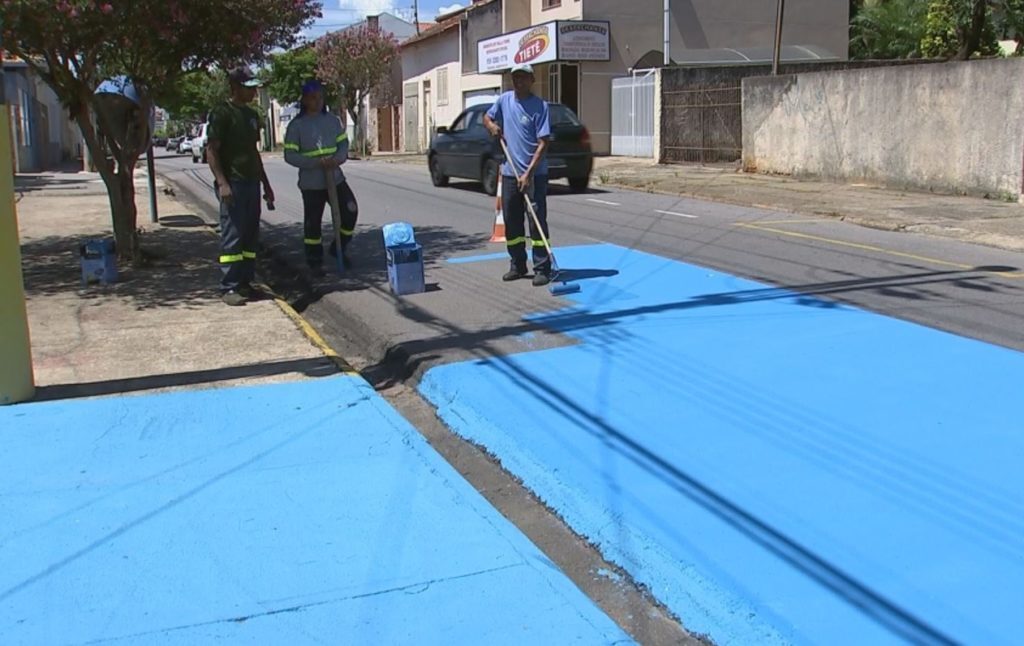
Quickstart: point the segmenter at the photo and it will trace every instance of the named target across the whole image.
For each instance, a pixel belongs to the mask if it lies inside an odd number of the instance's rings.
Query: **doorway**
[[[579,65],[562,63],[560,64],[550,64],[548,72],[548,96],[550,101],[564,104],[579,116],[580,78],[580,70]]]
[[[421,150],[427,150],[433,138],[433,113],[431,109],[431,83],[428,79],[423,82],[423,107],[424,127],[423,134],[425,141],[421,142]]]

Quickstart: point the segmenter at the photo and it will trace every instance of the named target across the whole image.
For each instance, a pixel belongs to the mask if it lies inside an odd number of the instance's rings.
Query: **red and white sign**
[[[538,64],[556,60],[558,49],[556,23],[549,23],[483,40],[478,43],[478,69],[480,73],[487,73],[506,70],[518,64]]]

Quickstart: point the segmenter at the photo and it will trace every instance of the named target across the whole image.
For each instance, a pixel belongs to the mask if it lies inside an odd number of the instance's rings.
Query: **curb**
[[[361,376],[359,372],[355,370],[347,360],[340,356],[304,317],[283,297],[275,292],[264,280],[259,285],[261,290],[272,296],[279,309],[291,320],[306,339],[334,364],[341,373],[350,376]],[[217,224],[207,217],[206,209],[200,204],[196,204],[196,215],[209,225],[207,231],[212,235],[219,238],[214,228]],[[177,192],[196,198],[192,192],[162,173],[158,173],[159,177]]]

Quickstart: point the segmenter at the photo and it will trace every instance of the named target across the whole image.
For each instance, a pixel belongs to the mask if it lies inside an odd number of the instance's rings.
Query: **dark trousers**
[[[550,271],[550,258],[533,220],[526,211],[525,196],[520,192],[516,177],[503,176],[502,188],[503,214],[506,230],[507,248],[513,264],[519,269],[525,270],[527,258],[526,246],[527,242],[525,221],[529,219],[529,225],[534,271]],[[532,198],[537,216],[545,236],[549,236],[547,220],[547,204],[548,176],[533,177]]]
[[[261,211],[261,197],[260,182],[255,180],[230,180],[233,198],[230,202],[220,201],[220,262],[222,270],[221,289],[226,292],[250,285],[255,276],[255,262],[258,245]]]
[[[302,190],[304,213],[304,245],[307,262],[310,266],[321,266],[323,257],[322,234],[322,223],[325,207],[329,203],[328,190]],[[352,238],[358,218],[358,206],[355,196],[345,180],[337,185],[341,225],[339,231],[343,250]],[[335,245],[332,238],[331,248],[333,254]]]

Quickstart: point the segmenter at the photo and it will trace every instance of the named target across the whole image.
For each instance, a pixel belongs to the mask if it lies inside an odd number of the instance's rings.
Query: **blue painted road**
[[[530,542],[502,517],[361,379],[342,376],[271,386],[21,405],[0,409],[0,644],[245,642],[275,644],[325,643],[392,644],[613,643],[629,639]]]
[[[420,385],[453,430],[486,447],[577,530],[638,579],[682,618],[684,625],[723,644],[1019,643],[1024,630],[1024,426],[1020,412],[1024,354],[698,267],[610,245],[560,249],[562,267],[619,271],[615,276],[582,282],[583,291],[529,318],[578,339],[578,345],[433,368]]]

